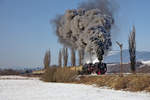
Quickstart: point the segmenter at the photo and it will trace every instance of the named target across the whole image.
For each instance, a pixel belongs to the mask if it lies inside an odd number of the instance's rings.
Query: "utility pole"
[[[123,73],[123,69],[122,60],[123,62],[122,56],[122,52],[123,44],[122,44],[117,41],[116,42],[117,44],[120,48],[120,76],[123,76],[122,71]]]

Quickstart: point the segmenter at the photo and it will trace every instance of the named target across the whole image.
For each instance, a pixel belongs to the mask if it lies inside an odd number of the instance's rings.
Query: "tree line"
[[[135,41],[136,31],[134,25],[132,30],[133,31],[131,31],[128,39],[128,43],[129,47],[127,48],[129,48],[130,62],[130,67],[132,72],[135,73],[136,71],[136,39]],[[66,48],[64,47],[63,49],[59,51],[58,60],[58,66],[61,67],[67,67],[68,61],[68,48]],[[51,61],[51,53],[49,49],[48,51],[46,51],[44,58],[44,66],[45,68],[50,67]],[[76,50],[73,48],[71,48],[71,66],[76,66]],[[85,55],[84,50],[78,50],[78,59],[79,65],[80,67],[83,63],[84,55],[84,53]]]
[[[83,65],[84,53],[85,55],[84,50],[78,50],[78,52],[73,48],[70,49],[71,53],[70,51],[71,55],[71,58],[70,56],[71,60],[71,66],[76,66],[77,65],[76,62],[77,64],[76,60],[76,56],[78,56],[78,64],[79,66]],[[58,57],[58,66],[61,67],[67,67],[68,65],[68,56],[69,58],[68,48],[63,47],[63,48],[59,50]],[[50,67],[51,63],[51,54],[50,50],[47,50],[44,57],[44,61],[42,62],[44,62],[44,66],[45,68]],[[78,53],[78,55],[75,54]]]

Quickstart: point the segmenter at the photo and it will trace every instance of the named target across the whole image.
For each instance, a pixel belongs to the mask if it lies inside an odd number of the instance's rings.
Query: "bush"
[[[76,83],[92,84],[96,84],[96,85],[101,87],[102,86],[106,86],[117,90],[124,89],[122,90],[135,91],[142,91],[146,90],[146,91],[150,92],[150,75],[143,74],[139,74],[133,75],[135,74],[131,75],[133,74],[129,75],[125,75],[122,77],[121,77],[117,75],[110,75],[94,76],[80,77],[80,80]]]
[[[45,70],[44,74],[42,76],[42,80],[46,82],[55,82],[54,76],[54,72],[55,73],[57,69],[54,67],[47,67]]]
[[[129,81],[128,86],[128,90],[133,91],[142,91],[146,89],[146,88],[150,86],[150,77],[144,76],[135,76]]]
[[[127,87],[128,79],[125,77],[120,77],[115,80],[113,81],[115,82],[113,82],[111,87],[117,90],[124,89],[128,88]]]
[[[77,74],[77,72],[69,69],[70,68],[57,68],[57,70],[54,75],[54,77],[57,83],[58,82],[70,82],[74,81],[75,78]]]
[[[145,89],[147,90],[145,91],[150,92],[150,86]]]
[[[7,69],[0,69],[0,75],[18,75],[22,73],[21,69],[19,72],[19,70]]]
[[[73,82],[76,77],[77,73],[78,72],[68,69],[70,68],[66,68],[56,67],[58,68],[54,67],[50,67],[46,69],[45,72],[42,77],[42,80],[46,82]]]

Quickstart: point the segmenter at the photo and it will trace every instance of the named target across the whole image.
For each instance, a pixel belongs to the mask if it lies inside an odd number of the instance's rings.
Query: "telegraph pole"
[[[117,44],[120,48],[120,76],[123,76],[122,71],[123,73],[123,67],[122,63],[123,61],[122,56],[122,52],[123,44],[122,44],[117,41],[116,42]]]

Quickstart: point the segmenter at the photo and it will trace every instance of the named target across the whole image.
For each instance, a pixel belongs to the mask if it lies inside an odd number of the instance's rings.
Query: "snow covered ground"
[[[20,79],[16,79],[16,76],[11,76],[10,75],[9,79],[7,75],[7,79],[4,79],[4,77],[0,77],[0,100],[150,100],[150,94],[146,93],[135,93],[120,91],[110,90],[112,89],[97,88],[93,86],[89,86],[80,84],[72,84],[54,83],[46,83],[41,81],[36,78],[36,79],[31,78],[27,78],[22,80],[21,81],[21,77],[17,77],[20,78]],[[11,80],[10,78],[11,77]]]
[[[150,66],[150,60],[146,61],[142,61],[143,64],[148,65]]]

